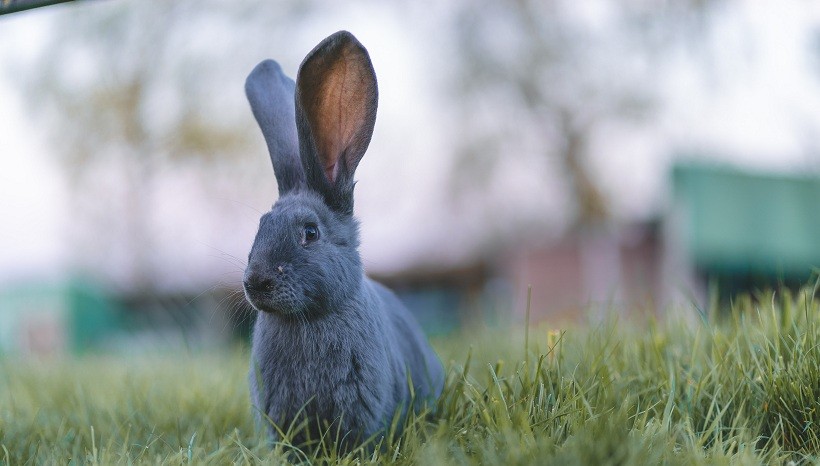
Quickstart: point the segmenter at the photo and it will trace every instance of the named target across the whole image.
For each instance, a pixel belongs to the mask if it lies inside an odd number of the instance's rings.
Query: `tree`
[[[284,43],[291,24],[310,7],[293,2],[262,8],[247,2],[218,2],[212,1],[93,2],[57,18],[52,36],[36,66],[27,87],[27,94],[70,180],[72,199],[70,203],[75,226],[87,226],[69,239],[79,262],[100,270],[99,264],[119,260],[125,269],[117,281],[138,293],[150,293],[158,286],[153,255],[152,211],[160,200],[151,198],[158,168],[176,164],[194,164],[206,172],[222,169],[249,151],[258,138],[242,98],[226,98],[225,87],[235,85],[237,95],[249,66],[225,66],[226,57],[239,61],[247,59],[270,41]]]
[[[485,188],[499,165],[521,163],[543,170],[544,165],[538,159],[549,158],[565,176],[567,196],[574,204],[571,227],[583,229],[603,225],[610,220],[610,206],[602,193],[600,180],[590,167],[589,144],[603,123],[619,120],[639,121],[651,114],[655,100],[652,71],[667,44],[683,29],[690,30],[710,2],[685,2],[665,7],[626,1],[594,3],[562,1],[517,0],[510,2],[463,2],[454,12],[453,28],[458,39],[454,54],[454,96],[459,109],[459,144],[455,175],[456,182],[474,198],[478,187],[486,198],[495,196]]]

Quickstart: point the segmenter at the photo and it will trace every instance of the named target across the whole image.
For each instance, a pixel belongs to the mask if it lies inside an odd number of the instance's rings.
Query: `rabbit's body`
[[[346,31],[332,35],[316,47],[301,64],[296,84],[285,76],[277,63],[267,60],[256,67],[246,82],[246,94],[267,142],[281,194],[271,211],[261,217],[259,230],[250,253],[243,283],[247,299],[259,311],[254,329],[249,379],[252,401],[259,418],[284,430],[306,419],[308,430],[300,432],[297,442],[308,434],[315,440],[325,433],[352,441],[363,440],[385,429],[396,416],[436,400],[445,381],[442,366],[414,318],[391,291],[366,277],[359,256],[358,222],[353,216],[353,174],[368,145],[375,120],[377,96],[376,80],[366,50]]]

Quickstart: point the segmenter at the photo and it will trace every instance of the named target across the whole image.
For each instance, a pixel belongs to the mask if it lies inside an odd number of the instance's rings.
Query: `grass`
[[[590,327],[481,330],[435,342],[450,371],[436,415],[410,417],[402,435],[382,440],[377,448],[362,448],[341,457],[329,450],[303,451],[283,443],[271,445],[255,433],[247,393],[245,352],[126,358],[98,356],[50,361],[0,360],[0,464],[168,464],[201,463],[280,464],[284,463],[419,464],[820,464],[820,310],[816,286],[794,294],[746,296],[722,310],[723,318],[703,318],[696,324],[610,322]]]

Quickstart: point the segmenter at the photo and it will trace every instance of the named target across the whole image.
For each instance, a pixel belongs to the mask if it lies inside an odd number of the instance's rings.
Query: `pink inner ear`
[[[338,164],[334,162],[329,164],[324,167],[326,177],[330,183],[334,183],[338,172],[337,168]]]
[[[297,78],[299,96],[310,125],[310,132],[314,138],[316,151],[327,181],[332,185],[336,183],[343,163],[348,173],[352,172],[367,145],[372,127],[372,111],[375,111],[376,85],[368,56],[356,41],[338,45],[333,51],[306,59]]]

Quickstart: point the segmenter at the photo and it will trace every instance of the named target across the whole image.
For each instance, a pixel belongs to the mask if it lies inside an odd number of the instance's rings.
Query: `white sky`
[[[66,265],[64,259],[65,245],[60,242],[61,232],[65,219],[63,202],[65,189],[60,173],[49,156],[45,142],[38,135],[37,129],[26,113],[12,76],[19,59],[25,57],[27,46],[35,51],[44,36],[44,31],[53,13],[46,12],[42,14],[21,14],[0,18],[0,27],[4,44],[0,49],[0,281],[26,277],[59,277]]]
[[[721,154],[715,159],[759,170],[803,171],[820,169],[820,60],[808,54],[820,35],[820,5],[810,2],[750,2],[733,4],[713,20],[710,53],[705,57],[683,47],[673,51],[661,74],[662,108],[654,125],[612,125],[603,129],[592,145],[593,164],[620,218],[645,218],[661,211],[666,193],[666,176],[675,152],[686,151]],[[363,257],[369,270],[383,272],[422,262],[421,256],[458,260],[463,246],[472,243],[469,233],[452,244],[453,225],[440,201],[446,195],[447,139],[437,96],[435,69],[444,60],[433,51],[438,37],[417,40],[420,32],[386,7],[377,10],[371,5],[365,10],[314,20],[294,43],[309,47],[331,31],[346,29],[353,31],[370,52],[379,77],[380,93],[379,115],[373,142],[357,174],[357,213],[362,221]],[[0,49],[0,283],[27,278],[59,278],[71,268],[64,227],[70,218],[65,201],[65,183],[35,123],[25,111],[12,78],[28,56],[35,52],[53,17],[69,6],[58,7],[0,18],[3,45]],[[160,215],[166,220],[157,228],[164,240],[158,252],[170,277],[177,277],[182,285],[195,286],[236,270],[217,257],[223,252],[244,259],[255,231],[257,214],[271,204],[272,185],[257,199],[225,199],[225,204],[248,204],[241,226],[209,215],[209,202],[197,202],[195,183],[173,174],[159,190],[185,192]],[[208,219],[196,228],[177,225],[174,220],[189,205],[197,205],[188,217]],[[526,198],[526,186],[520,186],[514,199]],[[607,157],[617,151],[619,158]]]
[[[734,9],[733,14],[718,17],[713,27],[714,52],[709,65],[715,70],[704,74],[697,62],[682,56],[668,77],[669,87],[669,112],[664,125],[677,145],[701,145],[727,154],[728,160],[762,169],[797,169],[816,162],[817,154],[807,154],[808,138],[820,139],[820,48],[820,5],[814,2],[746,2],[743,7]],[[814,44],[814,58],[810,53]]]

